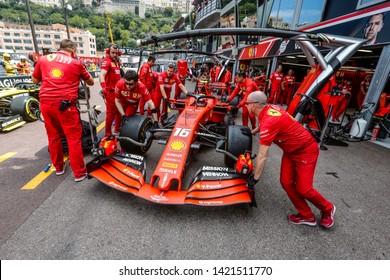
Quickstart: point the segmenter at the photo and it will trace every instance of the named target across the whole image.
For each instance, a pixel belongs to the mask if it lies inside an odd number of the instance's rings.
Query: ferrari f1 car
[[[185,99],[175,101],[173,107],[179,111],[177,119],[169,126],[162,128],[154,128],[151,119],[144,116],[133,116],[121,129],[119,140],[123,152],[118,152],[116,139],[103,139],[99,147],[93,152],[97,155],[87,166],[89,177],[93,177],[107,185],[120,191],[127,192],[156,203],[165,204],[193,204],[203,206],[219,206],[253,202],[253,189],[249,188],[246,180],[253,168],[251,155],[252,137],[249,128],[232,124],[231,119],[231,106],[215,96],[188,94]],[[182,38],[222,35],[244,35],[275,36],[296,41],[312,66],[309,78],[304,81],[298,91],[299,100],[294,101],[293,115],[299,117],[316,114],[315,119],[319,121],[319,127],[324,125],[324,108],[318,109],[320,102],[313,102],[335,72],[365,41],[358,39],[354,39],[338,36],[267,29],[245,29],[226,28],[222,29],[205,29],[166,34],[141,41],[141,45],[156,44],[161,41]],[[214,146],[217,152],[223,153],[225,157],[225,166],[203,166],[192,177],[191,183],[187,186],[182,185],[186,165],[189,161],[190,150],[197,149],[204,145]],[[163,132],[169,133],[167,139],[163,141],[165,148],[149,182],[146,182],[146,162],[143,155],[148,151],[157,134]],[[329,48],[325,58],[313,42]],[[310,110],[314,105],[317,110]]]
[[[17,83],[12,87],[0,89],[0,132],[12,130],[21,126],[27,122],[30,122],[38,120],[37,114],[39,110],[39,100],[38,102],[39,87],[31,83],[25,82]]]

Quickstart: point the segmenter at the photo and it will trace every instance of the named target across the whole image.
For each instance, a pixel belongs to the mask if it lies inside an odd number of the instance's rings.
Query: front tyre
[[[252,136],[249,127],[238,125],[232,125],[227,127],[226,136],[225,147],[225,151],[230,153],[237,157],[241,154],[243,154],[247,151],[252,151]],[[234,168],[237,161],[233,159],[226,155],[225,154],[224,160],[225,166],[228,167]]]
[[[120,137],[127,137],[139,142],[143,143],[146,138],[146,134],[147,130],[153,126],[153,122],[151,118],[146,116],[140,115],[129,116],[127,121],[121,128],[120,133]],[[132,153],[142,155],[146,153],[149,149],[153,141],[150,141],[146,146],[142,147],[136,145],[128,141],[121,139],[120,141],[120,145],[123,150],[128,153]]]

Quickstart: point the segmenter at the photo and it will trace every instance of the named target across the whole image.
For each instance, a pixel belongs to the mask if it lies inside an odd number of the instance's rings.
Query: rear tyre
[[[40,103],[39,102],[36,98],[29,96],[20,96],[15,98],[11,101],[10,108],[12,113],[16,115],[17,114],[19,114],[23,119],[24,120],[28,122],[32,122],[38,120],[38,115]]]
[[[230,153],[237,157],[241,154],[244,154],[245,151],[252,151],[252,136],[249,127],[238,125],[231,125],[233,126],[228,126],[226,134],[225,151]],[[225,154],[224,160],[225,166],[228,167],[234,168],[236,161]]]
[[[143,143],[145,141],[146,137],[147,130],[153,126],[153,122],[151,118],[141,115],[135,115],[129,117],[127,122],[121,127],[120,133],[120,137],[127,137],[139,142]],[[149,149],[153,141],[151,141],[144,147],[137,146],[130,142],[122,139],[120,141],[120,145],[123,150],[128,153],[133,153],[142,155],[146,153]]]

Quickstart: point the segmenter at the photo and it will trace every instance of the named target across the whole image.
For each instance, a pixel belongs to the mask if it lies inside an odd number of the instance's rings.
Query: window
[[[19,37],[20,37],[20,33],[14,33],[14,36]]]
[[[5,46],[5,49],[12,50],[13,50],[13,47],[11,46]]]
[[[82,41],[82,37],[78,37],[78,40],[81,41]]]
[[[4,35],[5,36],[10,36],[10,33],[9,32],[5,32]]]
[[[60,35],[54,35],[55,40],[56,39],[60,39]]]
[[[4,39],[2,40],[6,43],[11,43],[13,41],[10,39]]]
[[[357,5],[357,9],[358,9],[370,6],[378,3],[384,2],[387,0],[359,0]]]
[[[60,41],[55,41],[55,44],[59,46],[60,45]]]
[[[51,38],[50,34],[44,34],[44,38]]]
[[[26,39],[22,41],[25,43],[27,43],[31,44],[33,42],[30,40]]]
[[[79,50],[80,54],[84,54],[84,50],[80,50],[80,52]]]
[[[15,46],[15,49],[18,50],[23,50],[23,47],[21,46]]]
[[[24,33],[24,36],[27,37],[31,37],[31,34],[29,33]]]
[[[43,44],[47,45],[51,45],[51,41],[44,40],[43,43]]]
[[[299,14],[299,17],[297,25],[296,25],[298,28],[304,25],[315,23],[321,21],[322,12],[324,4],[324,0],[302,0],[302,7]]]
[[[16,43],[22,43],[22,40],[18,39],[14,39],[13,42]]]
[[[41,37],[40,34],[36,34],[35,36],[36,38],[40,38]]]
[[[32,50],[34,49],[31,47],[27,47],[26,45],[25,50],[33,51]]]
[[[293,25],[294,13],[296,5],[297,0],[275,0],[272,7],[270,17],[269,15],[268,22],[268,26],[266,27],[270,27],[280,29],[293,29]]]

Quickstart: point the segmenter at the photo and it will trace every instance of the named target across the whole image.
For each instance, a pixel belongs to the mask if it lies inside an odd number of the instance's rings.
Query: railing
[[[221,4],[220,0],[206,0],[199,4],[199,6],[198,10],[195,11],[195,25],[205,17],[214,12],[221,9]],[[203,5],[201,4],[204,3]]]

